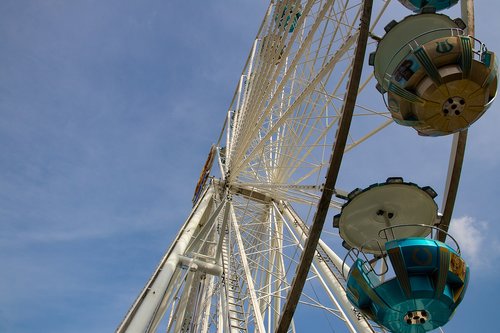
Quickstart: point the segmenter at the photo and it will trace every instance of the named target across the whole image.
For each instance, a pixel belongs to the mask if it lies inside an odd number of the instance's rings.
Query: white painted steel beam
[[[346,323],[346,325],[351,333],[373,333],[374,331],[363,317],[359,318],[358,317],[356,312],[352,311],[353,307],[346,295],[345,288],[337,278],[333,275],[325,261],[318,260],[317,251],[314,259],[315,267],[320,271],[322,279],[329,287],[328,292],[332,291],[334,295],[332,300],[338,309]],[[287,205],[283,205],[283,209],[284,221],[291,221],[288,224],[300,238],[303,241],[309,237],[300,226],[305,224],[294,212],[289,209]],[[329,260],[334,264],[339,272],[341,272],[343,261],[320,239],[319,244],[327,255]],[[276,210],[280,211],[277,206],[275,206]],[[293,222],[297,220],[297,224]]]
[[[198,228],[208,206],[212,199],[214,190],[211,186],[204,194],[198,205],[194,209],[191,215],[184,225],[174,242],[172,247],[164,257],[157,269],[134,305],[118,328],[116,333],[142,333],[150,331],[150,326],[163,299],[172,277],[177,268],[180,259],[179,255],[183,255],[191,239]]]
[[[234,208],[231,204],[231,213],[232,217],[231,220],[233,228],[234,233],[238,244],[238,248],[242,263],[244,269],[246,282],[248,286],[248,291],[250,295],[250,299],[254,315],[254,322],[257,329],[259,333],[264,333],[266,332],[261,312],[255,291],[255,288],[246,253],[240,231],[236,215],[234,211]]]

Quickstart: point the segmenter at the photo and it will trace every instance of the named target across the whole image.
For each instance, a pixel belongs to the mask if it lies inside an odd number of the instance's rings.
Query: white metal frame
[[[363,0],[322,0],[312,1],[285,0],[271,1],[239,81],[217,146],[219,179],[211,179],[171,247],[116,332],[154,332],[158,330],[170,332],[273,332],[278,326],[287,295],[292,288],[295,271],[301,262],[301,257],[324,185],[324,178],[330,162],[331,147],[335,144],[335,133],[339,128],[355,51]],[[343,326],[349,332],[385,332],[382,328],[367,320],[350,305],[345,293],[345,277],[341,276],[342,261],[336,253],[340,242],[339,238],[332,240],[320,239],[295,318],[290,324],[288,331],[296,332],[304,315],[301,310],[314,308],[327,323]],[[392,124],[389,112],[359,102],[354,111],[353,120],[364,124],[349,133],[344,151],[348,152]],[[374,31],[382,20],[391,0],[376,2],[370,31]],[[293,17],[300,11],[301,15],[293,32],[279,23],[284,11]],[[367,91],[373,76],[368,70],[364,72],[357,91],[360,95]],[[340,210],[343,199],[330,201],[330,208]],[[339,193],[347,193],[339,189],[327,189]],[[455,164],[453,156],[449,165]]]

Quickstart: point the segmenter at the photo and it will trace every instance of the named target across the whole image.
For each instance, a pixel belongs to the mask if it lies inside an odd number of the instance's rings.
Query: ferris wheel
[[[468,128],[487,110],[496,95],[497,75],[495,55],[474,36],[473,1],[462,0],[462,18],[453,19],[443,13],[459,1],[379,0],[272,0],[264,16],[225,118],[220,136],[211,148],[193,195],[193,208],[174,241],[118,328],[117,332],[300,332],[311,330],[342,332],[425,332],[445,325],[464,296],[468,280],[468,267],[460,255],[460,247],[447,232],[458,187]],[[357,175],[370,168],[368,161],[349,157],[365,147],[391,128],[403,126],[421,140],[434,140],[453,135],[453,142],[437,164],[443,169],[442,194],[432,188],[415,184],[404,169],[387,179],[377,179],[373,185],[356,184]],[[374,160],[395,157],[380,148]],[[443,199],[441,207],[434,200],[439,193]],[[407,16],[394,18],[403,7]]]

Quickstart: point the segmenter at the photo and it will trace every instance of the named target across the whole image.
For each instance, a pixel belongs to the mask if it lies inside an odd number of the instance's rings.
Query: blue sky
[[[34,1],[2,0],[0,7],[0,332],[28,333],[33,332],[109,332],[114,330],[145,283],[190,211],[192,193],[210,146],[217,138],[241,70],[267,5],[266,1],[240,0],[236,1],[84,0],[73,1],[53,0]],[[469,130],[469,142],[455,214],[454,228],[472,268],[472,278],[467,296],[446,331],[455,333],[490,332],[493,310],[500,295],[499,271],[500,229],[496,212],[500,196],[500,184],[497,173],[500,168],[499,102]],[[494,14],[499,12],[500,4],[492,0],[482,0],[476,6],[476,36],[500,54],[500,23]]]

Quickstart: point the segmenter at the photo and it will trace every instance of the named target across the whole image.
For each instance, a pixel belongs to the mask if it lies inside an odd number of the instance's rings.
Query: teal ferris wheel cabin
[[[403,333],[423,333],[437,328],[447,323],[464,297],[469,278],[469,268],[461,256],[459,244],[448,234],[448,243],[437,241],[434,236],[443,231],[434,226],[439,219],[434,198],[436,194],[432,188],[404,182],[402,178],[394,177],[383,183],[374,184],[365,189],[356,189],[350,193],[341,211],[334,219],[334,227],[339,228],[340,235],[344,240],[343,244],[349,251],[344,262],[346,268],[351,263],[347,276],[347,295],[352,304],[367,317],[394,332]]]

